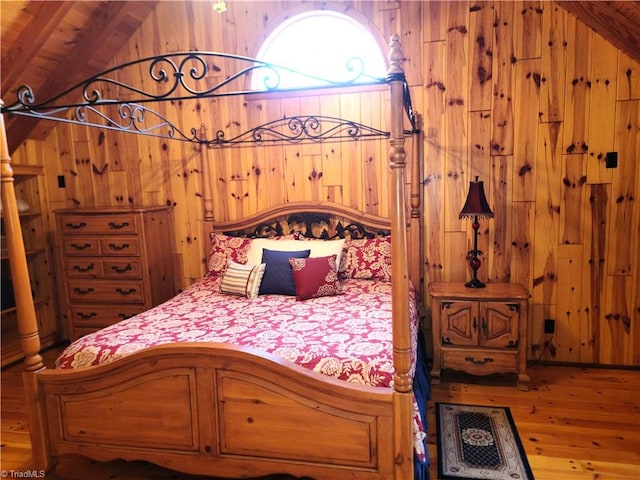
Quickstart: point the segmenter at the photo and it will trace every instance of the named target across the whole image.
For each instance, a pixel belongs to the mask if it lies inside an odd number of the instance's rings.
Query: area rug
[[[436,422],[438,446],[438,478],[442,480],[464,480],[475,479],[502,480],[534,480],[533,475],[509,409],[505,407],[492,407],[443,403],[436,403]]]

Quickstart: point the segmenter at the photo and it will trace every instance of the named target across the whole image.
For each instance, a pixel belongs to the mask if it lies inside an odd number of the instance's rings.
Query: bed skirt
[[[425,432],[429,432],[427,421],[428,421],[427,412],[427,403],[430,399],[430,388],[428,371],[426,363],[425,348],[425,342],[423,334],[419,330],[417,341],[417,350],[416,365],[413,383],[414,395],[418,404],[420,415]],[[427,439],[425,436],[424,443],[425,459],[421,460],[416,456],[414,456],[414,480],[429,480],[429,474],[430,462],[427,445]]]

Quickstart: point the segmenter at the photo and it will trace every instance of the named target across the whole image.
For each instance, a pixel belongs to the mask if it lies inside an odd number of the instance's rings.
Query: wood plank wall
[[[554,3],[539,1],[489,2],[398,2],[394,1],[312,2],[228,2],[225,14],[214,13],[211,2],[162,2],[112,64],[140,56],[191,49],[212,50],[254,56],[265,37],[283,18],[313,7],[339,9],[364,22],[384,45],[392,33],[400,33],[406,58],[405,66],[415,107],[424,117],[424,284],[436,280],[460,281],[469,278],[465,257],[472,244],[470,221],[457,218],[470,182],[476,175],[483,181],[495,218],[481,221],[480,249],[484,252],[481,280],[522,282],[531,292],[528,350],[530,360],[640,366],[640,207],[640,65]],[[203,275],[208,226],[202,219],[202,156],[210,161],[216,219],[236,218],[285,200],[324,199],[350,205],[372,213],[387,215],[386,144],[380,143],[247,148],[200,151],[193,146],[76,127],[56,126],[44,142],[28,141],[14,156],[15,162],[45,162],[50,209],[75,206],[169,203],[174,208],[175,258],[183,277],[175,285],[180,289]],[[185,129],[206,124],[232,134],[270,118],[309,110],[384,126],[387,92],[376,90],[359,94],[237,101],[209,100],[196,106],[178,103],[161,107],[166,115],[178,115]],[[618,152],[618,168],[605,168],[606,152]],[[556,319],[555,335],[543,334],[544,319]],[[64,175],[66,188],[58,188],[57,176]],[[311,44],[322,39],[303,39]]]

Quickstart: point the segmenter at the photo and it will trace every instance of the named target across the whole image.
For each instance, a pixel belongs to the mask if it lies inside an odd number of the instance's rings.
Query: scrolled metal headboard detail
[[[363,224],[356,221],[347,221],[339,219],[332,220],[331,215],[315,212],[302,212],[289,215],[282,219],[276,219],[270,222],[259,224],[256,228],[222,232],[226,235],[256,238],[267,238],[299,233],[303,238],[328,240],[339,239],[360,239],[373,238],[390,235],[390,230],[372,229]]]

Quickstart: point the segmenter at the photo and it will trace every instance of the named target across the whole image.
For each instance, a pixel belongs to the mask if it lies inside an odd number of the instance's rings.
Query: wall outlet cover
[[[545,319],[544,322],[544,333],[547,334],[554,334],[555,332],[555,320],[551,319]]]

